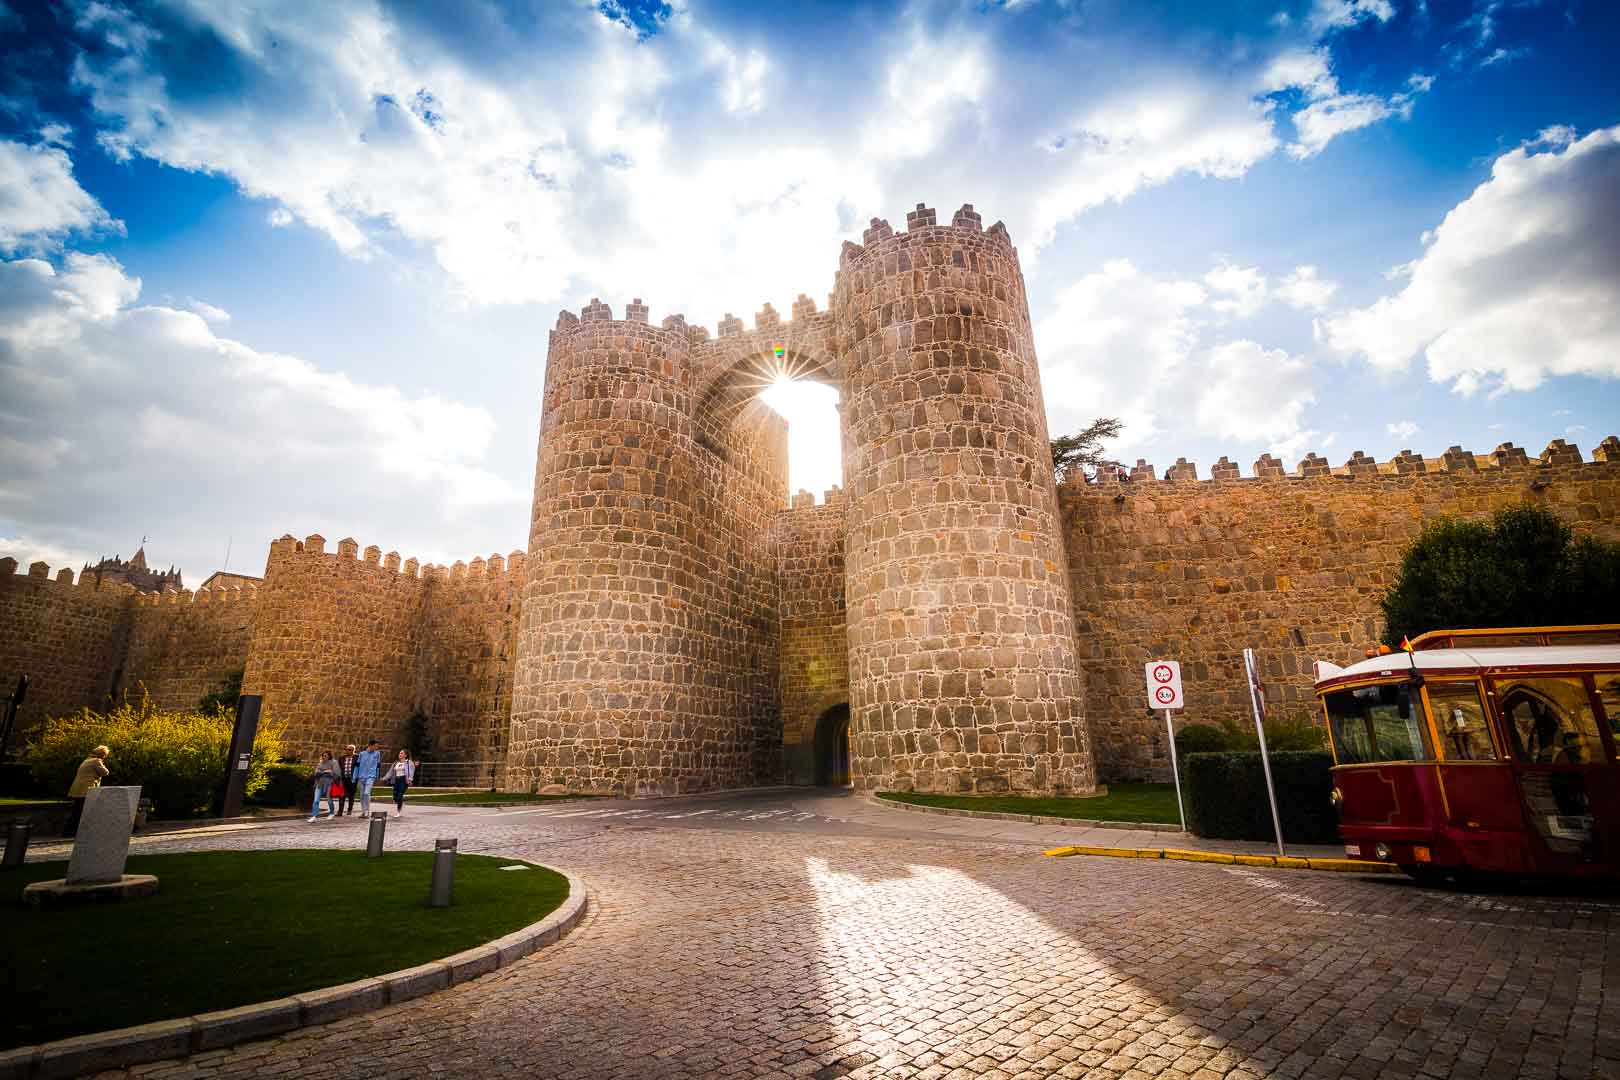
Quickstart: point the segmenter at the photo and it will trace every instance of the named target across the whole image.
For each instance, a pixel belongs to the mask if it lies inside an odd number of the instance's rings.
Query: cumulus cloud
[[[1274,450],[1295,452],[1298,444],[1318,435],[1303,428],[1305,408],[1315,399],[1308,361],[1247,339],[1214,341],[1225,293],[1195,281],[1153,277],[1125,260],[1115,260],[1060,291],[1054,311],[1036,326],[1046,400],[1053,430],[1073,430],[1098,415],[1118,416],[1126,423],[1120,449],[1148,444],[1169,431],[1265,445]]]
[[[1410,268],[1401,291],[1322,322],[1322,337],[1340,352],[1363,355],[1381,370],[1402,370],[1421,352],[1431,379],[1463,394],[1533,389],[1549,376],[1573,374],[1620,378],[1620,217],[1620,128],[1595,130],[1580,139],[1569,128],[1548,128],[1538,140],[1497,157],[1489,178],[1447,214]]]
[[[1239,267],[1227,264],[1209,271],[1204,277],[1204,284],[1218,296],[1210,303],[1213,310],[1241,318],[1252,315],[1263,307],[1267,299],[1268,288],[1265,276],[1255,267]]]
[[[0,140],[0,252],[13,253],[19,250],[57,250],[67,235],[104,229],[122,232],[122,224],[111,218],[97,200],[84,190],[74,177],[70,157],[57,145],[66,135],[66,129],[54,124],[44,132],[41,141],[31,145],[11,140]]]
[[[0,410],[6,433],[0,444],[0,529],[23,547],[88,556],[112,536],[150,531],[158,557],[177,560],[194,576],[216,568],[228,536],[259,558],[258,545],[288,529],[344,526],[360,538],[441,562],[471,557],[460,536],[507,537],[508,547],[522,544],[526,495],[483,460],[495,428],[489,412],[430,394],[412,395],[217,336],[208,318],[193,311],[138,303],[141,284],[109,256],[69,253],[60,268],[35,257],[0,262]],[[219,309],[195,305],[215,317]]]
[[[142,5],[137,12],[86,0],[78,8],[79,34],[97,43],[78,58],[73,77],[96,111],[107,151],[229,177],[247,194],[268,200],[271,224],[305,223],[357,258],[369,258],[397,236],[430,253],[462,299],[480,304],[644,295],[654,306],[710,322],[727,307],[745,314],[769,298],[781,308],[801,290],[816,292],[838,238],[856,239],[869,216],[897,217],[917,199],[938,200],[945,216],[964,198],[1009,224],[1029,263],[1062,227],[1089,209],[1186,174],[1234,179],[1280,148],[1282,117],[1305,114],[1310,150],[1376,116],[1337,100],[1330,38],[1351,25],[1388,18],[1381,0],[1318,3],[1309,21],[1260,24],[1235,49],[1210,51],[1208,29],[1130,5],[1086,15],[925,0],[899,10],[876,9],[848,27],[761,24],[738,12],[680,7],[649,21],[630,5],[544,4],[522,19],[487,5]],[[1027,47],[1037,19],[1043,48]],[[1405,107],[1381,98],[1386,117]]]
[[[1326,307],[1339,287],[1337,282],[1321,278],[1316,267],[1312,265],[1299,265],[1274,288],[1274,295],[1290,306],[1302,310],[1321,310]]]
[[[1385,424],[1386,430],[1390,435],[1403,440],[1408,439],[1419,431],[1419,425],[1409,420],[1403,420],[1398,422]]]

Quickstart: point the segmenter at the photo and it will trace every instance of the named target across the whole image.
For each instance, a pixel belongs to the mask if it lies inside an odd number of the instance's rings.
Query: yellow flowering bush
[[[234,723],[233,713],[223,710],[163,712],[144,697],[138,707],[126,701],[106,713],[84,708],[78,714],[48,720],[24,754],[36,784],[44,791],[65,796],[79,765],[98,744],[110,747],[108,785],[140,785],[143,797],[151,798],[155,816],[170,818],[194,816],[210,812],[225,772]],[[254,795],[268,783],[270,763],[281,760],[283,727],[261,717],[247,780],[247,794]]]

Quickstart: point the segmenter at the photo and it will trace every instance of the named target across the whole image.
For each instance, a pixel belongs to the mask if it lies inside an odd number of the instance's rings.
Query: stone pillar
[[[1041,389],[1019,260],[1003,225],[981,232],[975,215],[959,214],[945,227],[920,207],[902,235],[875,220],[862,249],[846,251],[833,298],[842,371],[848,527],[846,553],[853,767],[860,787],[945,792],[1089,793],[1095,784]]]

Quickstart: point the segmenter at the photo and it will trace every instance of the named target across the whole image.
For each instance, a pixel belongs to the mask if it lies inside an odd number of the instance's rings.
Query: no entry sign
[[[1158,660],[1146,663],[1145,668],[1149,707],[1155,709],[1180,709],[1184,707],[1184,702],[1179,662],[1172,660]]]

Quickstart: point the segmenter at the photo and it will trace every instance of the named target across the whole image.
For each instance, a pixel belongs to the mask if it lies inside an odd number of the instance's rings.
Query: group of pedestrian
[[[311,822],[321,817],[320,806],[322,800],[326,800],[329,819],[353,813],[355,797],[358,792],[362,817],[370,814],[373,787],[379,780],[391,785],[397,816],[402,816],[406,791],[415,779],[417,764],[403,748],[385,772],[381,770],[381,751],[377,740],[370,740],[363,751],[357,753],[355,744],[348,744],[341,755],[323,749],[315,772]]]

